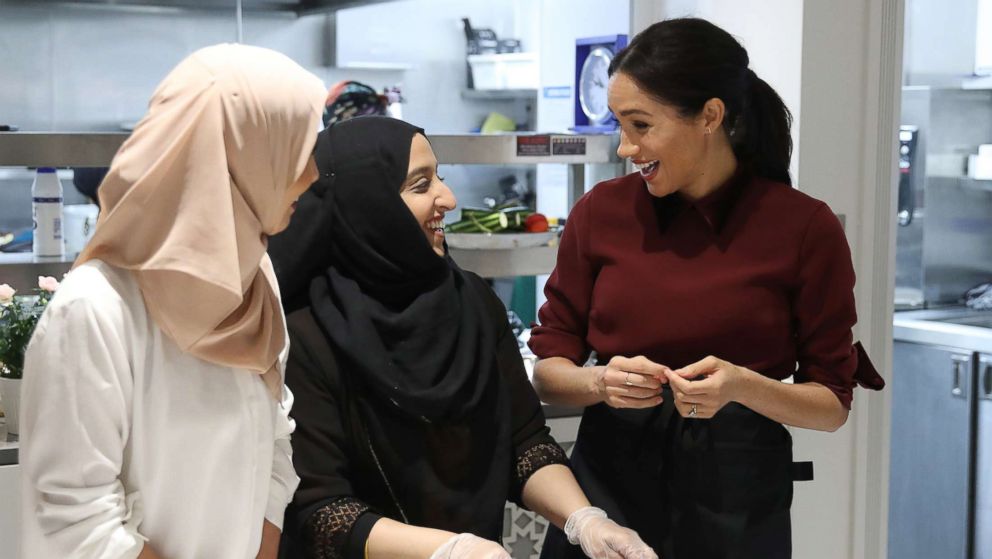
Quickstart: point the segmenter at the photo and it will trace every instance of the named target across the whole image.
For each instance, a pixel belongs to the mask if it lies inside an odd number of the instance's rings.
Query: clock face
[[[607,48],[600,46],[591,50],[584,62],[580,73],[579,86],[579,100],[581,108],[589,120],[589,124],[600,124],[606,121],[610,116],[607,97],[608,69],[614,54]]]

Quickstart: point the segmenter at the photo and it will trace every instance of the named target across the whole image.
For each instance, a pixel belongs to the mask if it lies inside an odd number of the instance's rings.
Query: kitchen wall
[[[213,11],[42,6],[0,8],[0,124],[15,124],[23,131],[114,131],[141,118],[153,89],[175,64],[198,47],[236,40],[235,15]],[[467,132],[478,127],[490,111],[499,111],[521,124],[533,119],[533,106],[521,101],[473,101],[461,99],[466,80],[464,35],[460,17],[470,17],[475,26],[492,28],[502,37],[521,37],[526,50],[536,49],[538,7],[524,0],[490,2],[483,0],[407,0],[338,11],[336,17],[320,14],[301,17],[276,13],[246,13],[243,24],[244,42],[281,51],[323,79],[328,86],[340,80],[354,79],[378,88],[400,84],[404,95],[403,117],[433,132]],[[533,170],[458,166],[443,170],[463,205],[480,205],[484,197],[498,194],[497,181],[511,174],[521,183],[533,182]],[[30,172],[23,169],[0,169],[0,230],[30,226]],[[62,174],[69,202],[83,203],[83,198],[73,199],[70,175]],[[338,68],[338,64],[364,64],[357,68]],[[386,63],[387,69],[371,68]]]

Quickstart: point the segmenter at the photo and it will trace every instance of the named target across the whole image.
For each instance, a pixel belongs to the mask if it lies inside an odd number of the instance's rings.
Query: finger
[[[611,371],[607,373],[608,380],[607,384],[615,386],[635,386],[645,388],[658,389],[661,385],[657,378],[649,375],[645,375],[641,373],[620,371]]]
[[[606,401],[609,406],[616,408],[645,409],[646,408],[654,407],[662,403],[662,398],[660,397],[645,399],[629,398],[622,396],[609,396]]]
[[[607,393],[614,396],[621,396],[640,399],[659,397],[660,393],[658,389],[651,389],[623,386],[608,386],[606,389]]]
[[[664,372],[670,368],[652,361],[643,356],[638,356],[631,358],[617,356],[610,360],[610,365],[626,372],[639,373],[659,377],[664,376]]]
[[[672,371],[666,374],[673,391],[680,391],[685,394],[697,394],[704,393],[695,385],[699,383],[682,377],[676,371]]]
[[[718,368],[720,360],[712,356],[708,356],[703,359],[675,371],[678,376],[688,379],[695,378],[699,376],[711,373]]]

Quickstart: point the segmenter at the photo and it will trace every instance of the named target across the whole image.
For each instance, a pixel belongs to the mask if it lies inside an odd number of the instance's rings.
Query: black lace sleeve
[[[307,557],[314,559],[343,559],[346,555],[349,535],[358,519],[370,509],[366,504],[354,498],[344,497],[333,501],[329,504],[318,509],[312,514],[307,522],[305,539],[306,543]]]
[[[552,443],[540,443],[529,448],[518,457],[516,463],[516,473],[518,486],[522,489],[532,474],[544,466],[555,464],[559,464],[568,465],[568,460],[564,450],[558,444]]]

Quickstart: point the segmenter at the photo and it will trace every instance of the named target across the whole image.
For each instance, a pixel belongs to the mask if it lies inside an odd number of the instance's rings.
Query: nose
[[[457,205],[457,199],[451,190],[443,181],[439,181],[439,190],[435,199],[435,205],[444,212],[452,211]]]
[[[629,141],[625,132],[621,129],[620,136],[620,142],[617,151],[617,155],[621,158],[634,158],[639,152],[639,147]]]

